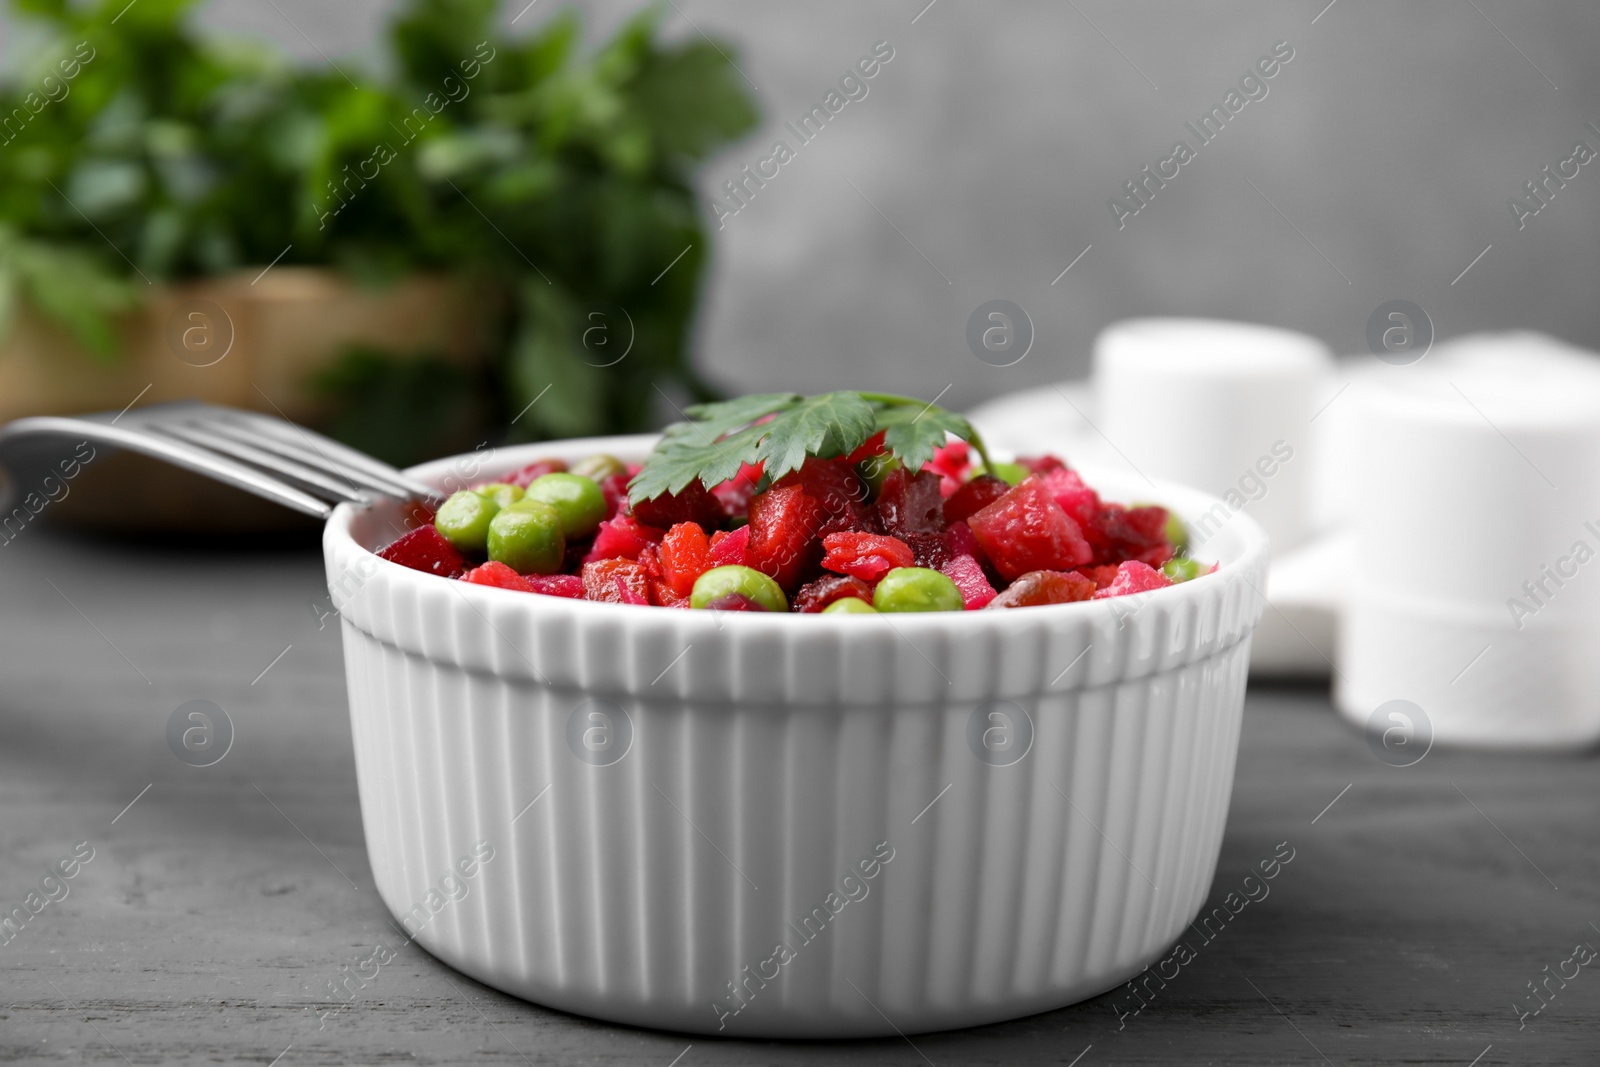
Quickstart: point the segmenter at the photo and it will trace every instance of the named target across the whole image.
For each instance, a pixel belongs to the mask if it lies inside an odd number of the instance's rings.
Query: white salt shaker
[[[1191,532],[1201,543],[1239,510],[1246,510],[1265,528],[1277,553],[1296,546],[1309,534],[1309,481],[1311,473],[1311,417],[1334,363],[1322,342],[1298,333],[1261,325],[1207,319],[1147,318],[1117,322],[1100,333],[1094,350],[1094,381],[1098,427],[1113,448],[1144,476],[1190,484],[1223,498],[1225,504]]]
[[[1510,747],[1581,747],[1600,740],[1600,366],[1534,334],[1473,338],[1437,349],[1426,363],[1364,375],[1344,400],[1359,432],[1351,459],[1357,495],[1349,512],[1354,552],[1346,582],[1335,698],[1344,716],[1379,734],[1399,721],[1379,709],[1400,707],[1412,726],[1442,743]]]

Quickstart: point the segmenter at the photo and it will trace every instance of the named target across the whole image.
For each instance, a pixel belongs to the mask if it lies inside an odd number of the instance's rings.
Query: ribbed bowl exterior
[[[432,954],[486,984],[553,1007],[619,1022],[728,1036],[837,1037],[911,1033],[1007,1019],[1068,1004],[1117,985],[1160,956],[1204,902],[1215,869],[1231,790],[1251,632],[1262,608],[1266,541],[1248,519],[1209,543],[1224,557],[1219,573],[1141,597],[1016,611],[886,618],[727,615],[558,600],[446,581],[379,561],[362,547],[387,540],[382,508],[336,513],[325,540],[331,588],[341,612],[362,814],[375,881],[390,911]],[[507,451],[485,476],[552,454],[639,451],[639,442],[613,439]],[[1212,502],[1188,490],[1161,488],[1182,514],[1200,514]],[[439,463],[418,471],[439,481]]]

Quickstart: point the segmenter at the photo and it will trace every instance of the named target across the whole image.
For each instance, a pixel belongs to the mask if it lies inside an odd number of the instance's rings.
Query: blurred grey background
[[[762,130],[706,167],[700,178],[706,201],[782,138],[798,155],[720,231],[698,337],[700,363],[728,388],[893,388],[963,406],[1011,390],[1084,374],[1093,337],[1109,321],[1137,314],[1190,314],[1254,320],[1309,331],[1343,352],[1363,351],[1366,319],[1384,301],[1407,298],[1430,313],[1440,339],[1487,328],[1535,327],[1590,348],[1600,347],[1595,288],[1600,243],[1600,160],[1581,168],[1521,230],[1507,201],[1584,141],[1600,151],[1600,85],[1600,3],[1491,0],[1173,3],[812,0],[806,3],[669,0],[663,16],[669,33],[728,39],[766,114]],[[386,0],[213,0],[203,17],[220,32],[270,37],[297,55],[363,62],[390,5]],[[1163,157],[1196,121],[1280,40],[1295,54],[1210,145],[1120,230],[1107,200]],[[1025,308],[1037,334],[1028,358],[1006,369],[981,364],[965,345],[965,321],[978,304],[998,296]],[[816,104],[875,42],[887,40],[895,56],[813,143],[803,146],[783,127]],[[638,3],[582,2],[591,39],[606,35]],[[503,18],[530,29],[557,13],[558,0],[509,0]],[[5,34],[11,56],[28,45]]]

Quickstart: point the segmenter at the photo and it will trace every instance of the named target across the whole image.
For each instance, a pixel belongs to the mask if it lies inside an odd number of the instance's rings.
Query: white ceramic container
[[[1334,365],[1326,345],[1305,334],[1257,324],[1219,320],[1157,317],[1114,322],[1097,337],[1094,348],[1094,386],[1099,430],[1128,463],[1152,478],[1175,480],[1215,494],[1250,513],[1267,530],[1276,553],[1298,546],[1310,533],[1311,474],[1315,463],[1312,417]]]
[[[723,1036],[820,1038],[914,1033],[997,1021],[1064,1006],[1116,986],[1162,955],[1204,903],[1215,870],[1231,790],[1252,627],[1260,614],[1268,551],[1261,529],[1241,514],[1211,541],[1222,569],[1183,585],[1132,598],[1007,611],[863,617],[691,612],[556,599],[453,582],[383,562],[368,551],[392,538],[396,513],[381,506],[336,511],[323,539],[331,589],[341,610],[362,818],[375,882],[390,911],[435,956],[484,983],[541,1004],[617,1022]],[[425,464],[413,473],[443,486],[503,474],[542,456],[643,455],[651,438],[617,438],[519,447],[488,457]],[[1195,490],[1106,481],[1109,496],[1159,498],[1191,518],[1215,503]]]
[[[1547,337],[1515,334],[1471,337],[1439,348],[1427,363],[1383,368],[1354,380],[1344,415],[1359,432],[1348,435],[1350,483],[1361,487],[1359,507],[1350,508],[1351,556],[1343,584],[1336,701],[1346,717],[1363,726],[1390,700],[1406,700],[1422,711],[1439,743],[1510,748],[1586,748],[1600,741],[1600,548],[1600,376],[1593,363]]]

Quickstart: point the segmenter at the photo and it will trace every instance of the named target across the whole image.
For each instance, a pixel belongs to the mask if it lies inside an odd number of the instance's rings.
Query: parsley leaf
[[[972,443],[988,462],[981,442],[965,418],[920,400],[888,394],[842,391],[807,397],[790,393],[760,394],[687,408],[687,421],[671,424],[628,488],[634,504],[666,493],[676,494],[697,479],[709,489],[736,476],[743,464],[761,463],[765,475],[773,481],[801,467],[808,457],[836,457],[854,452],[876,432],[885,431],[885,449],[910,470],[920,470],[951,433]]]
[[[975,440],[972,427],[964,417],[936,407],[899,406],[883,409],[877,413],[877,429],[886,430],[885,446],[909,470],[915,471],[931,460],[936,450],[945,444],[948,433],[969,441]]]
[[[835,392],[802,399],[761,428],[765,433],[758,452],[765,473],[772,481],[800,468],[808,456],[838,456],[854,451],[874,432],[874,410],[857,392]]]

